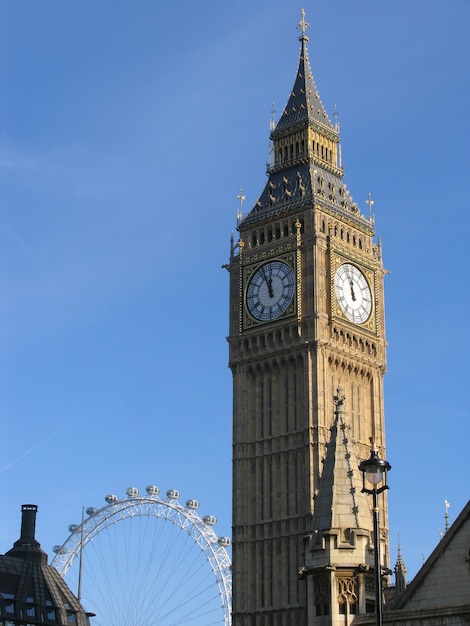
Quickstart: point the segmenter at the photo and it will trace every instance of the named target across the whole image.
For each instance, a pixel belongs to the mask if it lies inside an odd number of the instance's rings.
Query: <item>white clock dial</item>
[[[294,273],[292,269],[287,263],[280,261],[272,261],[263,265],[255,271],[249,282],[246,294],[246,304],[250,313],[256,320],[263,321],[270,321],[276,319],[286,311],[292,300],[295,286]]]
[[[342,311],[348,320],[355,323],[363,323],[367,321],[370,316],[372,309],[372,294],[367,280],[361,271],[355,266],[349,263],[344,263],[338,269],[335,274],[334,283],[335,292],[338,303]]]

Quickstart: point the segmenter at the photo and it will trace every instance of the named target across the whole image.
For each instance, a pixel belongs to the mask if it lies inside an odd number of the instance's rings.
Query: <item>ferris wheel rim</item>
[[[179,501],[179,491],[167,490],[167,498],[161,498],[158,493],[150,493],[148,487],[146,495],[140,495],[136,488],[129,488],[126,493],[126,497],[106,496],[107,504],[99,509],[88,509],[94,513],[84,517],[82,523],[69,526],[70,534],[62,545],[54,547],[55,555],[51,562],[63,579],[73,561],[85,547],[88,542],[107,528],[108,523],[113,523],[144,514],[175,523],[192,538],[204,554],[211,567],[219,590],[224,618],[224,625],[231,626],[231,603],[232,587],[231,562],[225,546],[231,544],[227,537],[218,537],[211,526],[217,521],[213,516],[200,517],[194,508],[185,507]],[[197,502],[189,500],[187,505],[191,502]]]

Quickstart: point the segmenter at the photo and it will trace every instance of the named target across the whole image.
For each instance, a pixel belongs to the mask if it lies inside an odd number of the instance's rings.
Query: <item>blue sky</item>
[[[5,552],[18,537],[21,503],[39,504],[38,538],[46,552],[66,538],[68,523],[80,521],[81,506],[103,506],[106,493],[122,495],[127,487],[155,484],[201,500],[201,512],[218,516],[218,535],[231,535],[231,376],[227,367],[228,275],[221,267],[228,260],[230,232],[234,229],[240,186],[250,209],[264,185],[271,109],[281,112],[294,81],[299,51],[298,32],[301,4],[277,0],[229,3],[206,0],[197,2],[0,0],[0,404],[2,436],[0,446],[0,551]],[[309,48],[311,65],[325,108],[338,108],[347,185],[364,213],[371,193],[386,266],[386,323],[389,345],[386,384],[387,457],[393,468],[389,478],[391,558],[395,563],[398,532],[410,579],[433,549],[444,526],[445,499],[452,521],[467,501],[469,341],[468,206],[469,0],[379,3],[372,0],[303,3],[311,26]]]

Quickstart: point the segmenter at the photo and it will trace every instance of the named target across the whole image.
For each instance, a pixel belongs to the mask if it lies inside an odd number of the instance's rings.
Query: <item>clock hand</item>
[[[275,297],[274,296],[272,285],[272,278],[270,277],[266,279],[268,289],[269,297],[271,298]]]
[[[356,301],[356,299],[354,291],[354,284],[353,280],[350,280],[349,283],[350,285],[351,297],[353,301]]]
[[[262,267],[260,271],[263,279],[266,283],[267,284],[269,297],[273,299],[274,295],[272,287],[272,280],[271,276],[267,276],[265,271],[265,267]]]

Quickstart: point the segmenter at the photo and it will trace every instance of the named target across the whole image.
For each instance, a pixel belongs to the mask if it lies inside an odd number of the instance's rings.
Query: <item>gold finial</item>
[[[273,131],[275,127],[275,115],[276,113],[275,104],[273,101],[272,106],[271,113],[270,126],[270,130]]]
[[[369,207],[369,217],[371,222],[372,220],[372,214],[373,206],[375,203],[375,202],[372,198],[372,196],[370,192],[366,201]]]
[[[300,39],[307,39],[306,32],[309,27],[310,29],[310,24],[305,20],[305,16],[306,14],[304,9],[302,7],[301,14],[301,21],[299,22],[298,27],[301,31],[301,35]]]
[[[237,212],[237,224],[238,226],[241,222],[243,217],[242,208],[243,203],[247,196],[243,195],[243,190],[241,187],[239,195],[237,195],[237,199],[239,200],[240,204],[239,210]]]
[[[339,134],[340,126],[338,119],[338,113],[336,103],[334,106],[334,113],[333,113],[335,121],[335,129]]]

